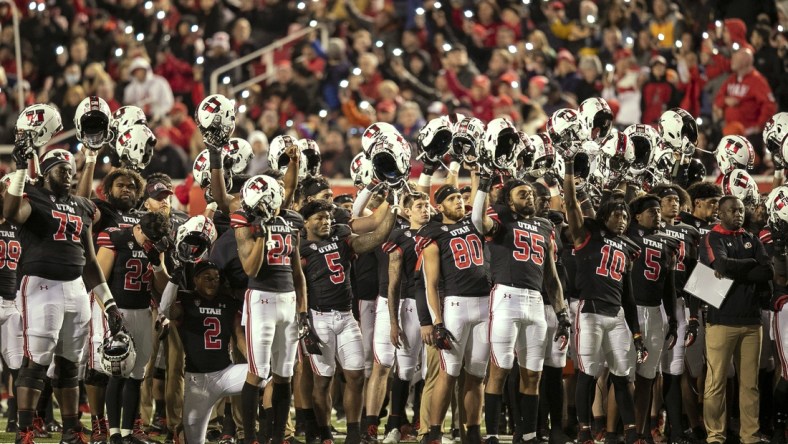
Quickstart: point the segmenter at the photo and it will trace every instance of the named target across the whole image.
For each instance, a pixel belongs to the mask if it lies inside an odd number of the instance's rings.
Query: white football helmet
[[[115,149],[121,164],[137,171],[143,170],[150,162],[157,140],[155,136],[149,128],[144,124],[134,124],[119,133],[115,145]]]
[[[263,175],[258,175],[250,178],[245,182],[241,190],[241,201],[243,209],[248,215],[260,217],[263,222],[267,222],[276,216],[284,200],[284,191],[277,180],[269,176]]]
[[[577,111],[567,108],[563,108],[554,112],[547,121],[546,128],[548,135],[552,141],[555,148],[562,155],[575,144],[580,144],[590,139],[590,134],[589,130]]]
[[[274,169],[286,174],[290,159],[286,152],[289,147],[294,146],[298,146],[298,140],[288,135],[281,135],[276,137],[270,142],[268,156],[269,166]],[[301,150],[298,175],[299,180],[307,177],[308,173],[307,165],[308,163],[306,156]]]
[[[599,143],[609,135],[612,127],[613,119],[613,114],[609,105],[603,98],[593,97],[583,101],[580,105],[578,110],[582,119],[590,133],[590,139]]]
[[[372,148],[379,136],[384,133],[392,133],[399,135],[399,131],[391,124],[384,122],[376,122],[367,127],[363,133],[361,139],[362,151],[369,155]]]
[[[378,180],[387,182],[390,185],[395,187],[403,185],[410,173],[411,146],[403,137],[390,135],[379,137],[377,141],[370,151],[370,158],[374,175]]]
[[[432,162],[439,162],[448,152],[452,146],[453,130],[453,126],[444,116],[431,119],[419,132],[417,138],[418,147],[422,154],[420,155]]]
[[[212,244],[217,239],[217,232],[213,222],[208,218],[203,215],[198,215],[190,218],[182,225],[178,229],[176,237],[176,248],[177,254],[180,260],[191,263],[195,263],[204,258],[208,253]]]
[[[496,170],[501,171],[506,171],[511,169],[515,164],[516,158],[519,153],[518,145],[521,144],[520,137],[515,127],[508,119],[502,118],[496,118],[488,123],[479,157],[480,163],[485,167],[491,167]]]
[[[753,146],[745,137],[738,135],[731,135],[723,137],[719,143],[715,152],[715,158],[722,173],[724,174],[737,169],[742,169],[751,170],[754,165],[755,154]]]
[[[661,140],[657,131],[652,126],[641,124],[634,124],[627,127],[622,133],[629,137],[634,146],[635,156],[629,171],[634,175],[637,175],[642,172],[653,162],[655,154],[661,147]]]
[[[365,153],[361,152],[355,156],[351,162],[350,169],[350,174],[355,186],[358,187],[366,187],[373,180],[373,172],[372,163]]]
[[[91,96],[82,100],[78,106],[75,114],[74,121],[77,139],[84,144],[85,147],[92,150],[98,150],[102,148],[104,144],[112,142],[112,132],[110,129],[111,115],[111,111],[106,101],[99,97],[95,96]]]
[[[475,163],[478,158],[481,149],[484,142],[485,132],[485,124],[480,120],[474,117],[464,117],[455,127],[455,131],[451,141],[451,145],[454,158],[470,163]]]
[[[310,176],[316,176],[320,174],[321,160],[320,148],[314,140],[310,139],[300,139],[297,143],[304,158],[306,158],[306,167],[307,171]]]
[[[20,114],[16,122],[16,130],[17,134],[21,133],[29,137],[34,147],[40,148],[46,145],[54,135],[61,131],[63,127],[61,117],[56,108],[46,104],[34,104],[24,109]]]
[[[199,153],[194,162],[193,167],[193,176],[196,184],[210,193],[211,175],[210,154],[208,148]],[[228,192],[232,187],[232,175],[230,169],[223,168],[222,171],[225,181],[225,188]],[[222,164],[226,163],[226,151],[222,150]]]
[[[735,169],[723,175],[721,186],[725,194],[735,196],[741,199],[745,205],[753,205],[759,203],[760,197],[759,190],[756,181],[744,169]]]
[[[773,189],[766,198],[765,203],[766,208],[769,215],[769,220],[770,224],[775,224],[780,223],[781,226],[788,227],[788,186],[783,185]]]
[[[556,161],[557,156],[553,147],[552,142],[548,136],[544,133],[539,133],[529,137],[534,151],[532,168],[527,172],[531,177],[536,178],[543,176],[548,171],[552,169]]]
[[[231,138],[223,148],[223,159],[224,163],[223,167],[230,170],[233,175],[243,173],[246,169],[250,160],[254,157],[254,153],[250,143],[244,139],[240,138]]]
[[[596,159],[595,165],[592,172],[597,179],[604,178],[602,182],[597,184],[605,187],[614,187],[618,185],[619,181],[623,178],[635,159],[635,148],[631,139],[624,132],[613,130],[602,141]]]
[[[101,357],[101,370],[106,374],[115,377],[128,378],[131,374],[136,362],[136,352],[134,340],[126,331],[121,331],[111,337],[106,338],[99,347],[98,352]]]
[[[521,149],[519,149],[516,157],[515,176],[522,179],[522,175],[533,168],[534,161],[535,147],[534,147],[530,137],[523,131],[518,131],[518,135],[520,142]]]
[[[666,146],[677,152],[682,151],[685,143],[683,132],[683,120],[679,114],[672,110],[666,110],[661,116],[659,120],[658,131]]]
[[[765,125],[763,133],[764,144],[772,156],[776,168],[784,168],[787,166],[786,161],[788,157],[788,112],[779,112],[772,117]]]
[[[119,134],[132,125],[139,124],[147,125],[147,119],[142,109],[135,106],[122,106],[112,114],[112,119],[110,122],[110,127],[115,134]]]
[[[462,120],[466,118],[464,114],[454,112],[447,115],[439,117],[443,119],[451,126],[452,131],[456,131],[457,127]]]
[[[196,109],[195,114],[195,120],[200,131],[203,136],[205,143],[218,147],[223,146],[229,139],[235,128],[235,109],[234,102],[220,94],[214,94],[205,98]]]

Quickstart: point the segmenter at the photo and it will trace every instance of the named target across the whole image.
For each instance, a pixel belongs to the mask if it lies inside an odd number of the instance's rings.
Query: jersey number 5
[[[333,252],[325,255],[325,259],[329,270],[332,274],[330,275],[330,279],[333,284],[340,284],[345,282],[345,277],[344,268],[340,261],[340,256],[339,252]]]
[[[614,279],[616,281],[621,281],[626,263],[626,255],[620,250],[613,250],[611,255],[612,246],[608,245],[604,245],[601,250],[602,256],[601,262],[599,266],[596,270],[596,274]]]
[[[221,349],[222,341],[218,337],[221,332],[221,325],[217,317],[208,317],[204,319],[203,324],[207,329],[204,333],[204,345],[206,350],[217,350]]]
[[[514,229],[514,243],[515,249],[513,253],[514,260],[525,262],[531,260],[537,265],[543,265],[545,255],[544,244],[545,239],[542,235],[519,229]],[[530,243],[528,240],[530,237]]]
[[[481,241],[477,235],[472,234],[464,238],[451,238],[450,245],[454,257],[455,265],[458,269],[467,269],[472,265],[483,266],[484,262],[483,253],[483,247]]]
[[[661,265],[659,261],[661,257],[661,251],[654,249],[650,248],[646,248],[644,258],[645,262],[645,266],[644,275],[647,280],[652,281],[658,281],[661,271]]]

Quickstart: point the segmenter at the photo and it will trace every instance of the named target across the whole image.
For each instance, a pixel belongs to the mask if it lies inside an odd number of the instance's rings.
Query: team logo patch
[[[412,237],[412,233],[408,231],[407,231],[404,233],[406,237]]]
[[[56,200],[56,198],[52,195],[49,196],[52,202],[55,202]]]
[[[316,251],[318,248],[316,244],[310,244],[310,248]]]
[[[198,307],[200,306],[201,302],[199,299],[194,299],[194,305]]]
[[[133,242],[131,241],[129,241],[128,244],[127,243],[129,249],[133,249]]]
[[[442,228],[441,229],[444,231],[448,232],[448,227],[444,225],[440,227]]]
[[[748,242],[744,244],[744,247],[748,249],[752,248],[752,244],[749,242]]]

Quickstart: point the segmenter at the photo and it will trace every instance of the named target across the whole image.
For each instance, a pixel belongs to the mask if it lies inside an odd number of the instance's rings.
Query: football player
[[[33,442],[32,422],[33,411],[41,391],[48,366],[54,361],[56,378],[52,385],[60,390],[60,404],[63,420],[62,443],[84,442],[83,430],[78,421],[78,368],[86,343],[90,318],[90,308],[86,287],[90,289],[104,306],[112,333],[117,333],[124,323],[96,260],[92,243],[91,225],[98,214],[95,205],[87,199],[70,194],[71,179],[74,173],[70,153],[59,151],[45,157],[41,163],[41,183],[37,185],[25,185],[28,162],[35,149],[22,138],[18,140],[13,153],[17,168],[4,201],[4,215],[10,222],[18,225],[23,254],[20,261],[22,318],[25,355],[18,379],[19,430],[16,442]]]
[[[517,436],[526,442],[536,442],[536,425],[538,413],[539,384],[544,361],[546,341],[561,341],[560,350],[566,349],[569,339],[570,319],[555,264],[556,260],[555,232],[553,222],[535,215],[535,191],[533,186],[517,179],[510,179],[503,187],[498,202],[487,211],[487,200],[492,178],[482,175],[474,203],[472,217],[476,229],[490,239],[491,270],[494,287],[490,296],[490,323],[489,336],[491,351],[490,375],[485,391],[485,418],[488,437],[486,443],[496,443],[498,439],[500,411],[506,377],[513,365],[516,353],[520,368],[520,383],[519,409],[522,421],[518,421]],[[554,337],[547,338],[547,323],[541,291],[543,286],[554,309],[558,324]]]
[[[160,242],[170,233],[169,219],[159,212],[144,213],[137,225],[126,228],[111,228],[99,234],[97,260],[108,281],[116,302],[126,322],[128,332],[135,342],[136,361],[129,375],[111,375],[107,387],[107,414],[109,422],[110,441],[115,442],[121,440],[125,443],[138,444],[147,444],[148,438],[131,433],[139,410],[140,389],[145,373],[145,369],[153,350],[151,303],[153,290],[159,295],[163,290],[169,278],[163,259],[167,247]]]
[[[576,194],[573,157],[565,157],[564,187],[569,231],[572,238],[575,250],[579,304],[576,317],[574,342],[577,352],[577,365],[580,371],[577,382],[576,403],[578,418],[578,442],[584,444],[593,443],[589,421],[589,408],[595,386],[595,382],[604,361],[608,364],[617,402],[624,425],[627,444],[633,444],[637,439],[633,400],[628,388],[628,377],[633,364],[631,350],[634,343],[638,363],[642,363],[647,355],[639,325],[629,272],[633,254],[637,253],[632,247],[626,244],[622,237],[630,218],[629,209],[625,202],[612,198],[602,203],[595,219],[584,219]]]
[[[314,336],[319,348],[310,350],[309,359],[314,375],[313,399],[322,442],[326,444],[334,443],[329,423],[331,411],[329,392],[337,361],[342,365],[346,382],[343,400],[348,423],[348,443],[359,443],[361,438],[359,425],[363,396],[364,368],[361,332],[352,312],[353,297],[348,275],[353,255],[371,251],[383,243],[393,227],[398,207],[393,208],[373,232],[359,235],[353,234],[347,225],[331,225],[332,204],[324,200],[313,200],[306,203],[300,210],[305,222],[306,239],[302,240],[300,251],[304,264]]]
[[[185,353],[186,386],[184,396],[183,428],[186,442],[200,444],[205,443],[205,436],[212,408],[217,401],[226,396],[240,394],[245,383],[248,364],[233,364],[230,358],[230,343],[235,341],[245,357],[247,350],[241,320],[241,303],[229,295],[222,293],[220,287],[221,276],[218,266],[210,261],[201,261],[195,265],[193,275],[194,291],[181,289],[177,277],[168,283],[162,297],[161,311],[170,319],[179,323],[178,331]]]
[[[249,278],[244,307],[247,348],[249,367],[242,393],[243,426],[247,443],[257,442],[254,434],[260,386],[270,372],[273,384],[272,405],[275,417],[272,434],[273,442],[282,442],[290,410],[291,386],[297,346],[297,313],[302,318],[306,318],[306,286],[298,249],[299,239],[296,227],[301,226],[301,220],[297,213],[281,208],[284,193],[277,180],[268,176],[254,176],[245,183],[241,192],[242,209],[233,214],[232,223],[238,248],[238,255],[244,271]]]
[[[429,306],[433,319],[435,346],[440,349],[441,370],[431,397],[428,443],[441,443],[441,428],[455,384],[463,364],[466,372],[464,385],[460,399],[464,399],[468,442],[481,443],[480,431],[482,396],[482,382],[485,375],[490,348],[487,336],[489,316],[489,296],[490,286],[484,264],[484,245],[483,236],[474,226],[465,212],[464,202],[458,189],[451,185],[442,185],[436,192],[434,196],[438,211],[442,214],[442,221],[432,220],[418,231],[422,239],[424,276]],[[438,292],[439,284],[443,285],[445,297],[442,305]]]
[[[20,313],[16,305],[17,269],[22,250],[17,235],[18,227],[0,216],[0,296],[2,300],[0,307],[0,352],[6,365],[9,369],[14,381],[18,378],[17,374],[22,361],[22,338],[21,334],[22,326]],[[17,404],[15,395],[8,398],[8,431],[16,431],[17,421]],[[6,181],[0,181],[0,205],[1,207],[6,190]],[[10,387],[14,392],[16,388]]]

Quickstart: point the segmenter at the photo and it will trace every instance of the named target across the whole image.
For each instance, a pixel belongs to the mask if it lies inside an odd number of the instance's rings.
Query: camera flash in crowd
[[[632,46],[634,44],[634,40],[631,36],[627,36],[625,40],[627,45],[630,46]]]
[[[341,82],[340,80],[339,86],[342,88],[347,88],[349,84],[348,80],[342,80]]]
[[[165,11],[158,11],[156,15],[156,16],[158,20],[162,20],[164,19],[166,15]]]
[[[470,10],[465,10],[464,12],[464,16],[469,19],[472,18],[473,18],[474,15],[472,11]]]
[[[510,84],[513,89],[515,89],[519,88],[519,82],[515,81],[512,81],[511,84]]]
[[[225,76],[224,78],[223,76],[222,83],[225,85],[229,85],[231,81],[230,77],[229,76]]]
[[[722,22],[720,20],[716,20],[715,23],[715,27],[717,28],[721,28],[722,26]]]
[[[316,27],[318,23],[316,20],[312,20],[309,22],[309,26],[312,27]]]
[[[435,9],[441,9],[442,5],[440,2],[435,2],[433,6],[434,6]]]
[[[659,41],[664,41],[665,37],[664,34],[660,33],[659,32],[658,36],[657,36]]]
[[[417,7],[415,11],[417,15],[424,15],[425,11],[422,7]]]
[[[117,48],[114,53],[115,57],[119,57],[118,58],[122,57],[124,52],[122,48]]]
[[[403,52],[402,49],[398,48],[394,48],[392,51],[392,54],[396,57],[397,57],[401,56]]]
[[[142,33],[138,33],[136,36],[136,40],[139,42],[143,41],[144,39],[144,34]]]
[[[733,42],[732,45],[732,49],[735,51],[739,49],[740,47],[739,43],[737,42]]]
[[[359,67],[355,67],[352,71],[352,74],[357,76],[360,75],[361,75],[361,69]]]
[[[379,40],[378,39],[375,43],[375,46],[378,48],[382,48],[383,46],[383,41]]]
[[[307,5],[303,2],[299,2],[297,5],[297,9],[300,10],[304,10],[306,6]]]
[[[287,120],[286,123],[286,125],[288,128],[293,126],[293,121],[291,120]]]
[[[517,47],[514,45],[509,45],[508,47],[508,51],[512,54],[516,54],[517,52]]]
[[[191,26],[191,32],[194,33],[198,32],[199,28],[198,25],[195,24]]]
[[[525,45],[526,50],[530,51],[533,50],[534,47],[532,43],[531,42],[527,42]]]
[[[702,34],[702,38],[705,40],[709,38],[709,36],[708,32],[705,32],[705,30]]]
[[[614,65],[609,63],[607,65],[606,63],[605,70],[608,72],[613,72],[614,70]]]
[[[442,46],[443,51],[446,52],[450,51],[452,48],[452,46],[448,43],[444,43]]]
[[[147,10],[149,10],[153,8],[153,2],[149,0],[144,3],[144,8]]]
[[[33,11],[36,10],[37,6],[37,3],[35,2],[30,2],[29,5],[29,10]]]
[[[328,114],[327,110],[323,109],[321,109],[318,114],[320,118],[326,118]]]
[[[133,31],[133,30],[132,26],[128,25],[124,28],[124,32],[127,34],[131,34]]]
[[[238,113],[245,113],[247,110],[247,108],[245,104],[243,104],[239,106],[237,110]]]
[[[363,110],[365,110],[369,108],[370,106],[369,102],[367,101],[363,101],[359,103],[359,108]]]
[[[56,55],[62,55],[64,52],[64,47],[62,46],[58,46],[56,49]]]
[[[676,40],[675,43],[675,47],[680,49],[681,48],[683,47],[683,44],[681,40]]]
[[[196,59],[196,64],[200,65],[203,64],[204,60],[204,57],[202,56],[198,56]]]
[[[251,95],[250,94],[249,90],[244,90],[243,92],[242,90],[241,97],[244,99],[249,99],[247,98]]]
[[[530,0],[522,0],[522,3],[525,5],[530,5],[531,1],[530,3]]]
[[[587,23],[592,24],[594,24],[596,20],[595,16],[593,15],[589,15],[586,17]]]
[[[784,27],[782,25],[778,25],[777,27],[777,31],[781,33],[784,31]]]

